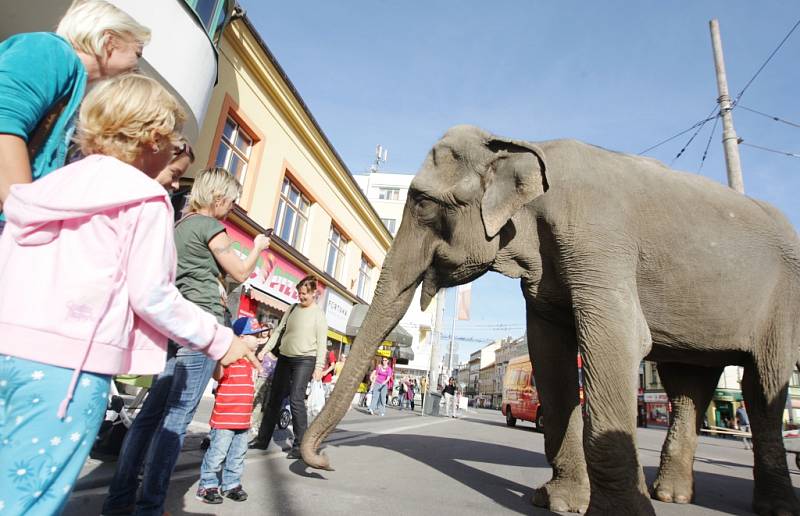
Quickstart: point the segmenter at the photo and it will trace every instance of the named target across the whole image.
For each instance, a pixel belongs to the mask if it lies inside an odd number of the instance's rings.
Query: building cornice
[[[225,37],[259,82],[290,126],[304,142],[345,198],[346,202],[359,214],[382,247],[387,250],[391,245],[393,238],[380,220],[379,216],[360,189],[349,170],[313,116],[303,100],[247,16],[246,15],[232,23],[226,28]]]

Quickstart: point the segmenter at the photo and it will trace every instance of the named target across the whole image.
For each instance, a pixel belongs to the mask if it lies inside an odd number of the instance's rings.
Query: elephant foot
[[[590,492],[590,488],[588,483],[582,483],[564,480],[551,480],[534,491],[532,502],[536,506],[549,508],[553,512],[567,512],[582,513],[586,511],[589,504]]]
[[[643,495],[637,490],[627,496],[618,495],[613,499],[602,499],[593,495],[585,516],[655,516],[655,511],[649,498]]]
[[[789,492],[782,496],[777,496],[773,493],[761,496],[754,494],[753,511],[760,516],[800,516],[800,504],[795,496],[793,492]]]
[[[653,498],[663,502],[670,503],[686,504],[691,503],[693,496],[693,480],[691,474],[687,475],[673,474],[659,472],[659,474],[652,487],[651,494]]]

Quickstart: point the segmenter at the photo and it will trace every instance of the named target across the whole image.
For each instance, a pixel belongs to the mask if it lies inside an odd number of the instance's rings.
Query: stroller
[[[103,461],[113,461],[118,458],[124,438],[136,415],[141,408],[152,384],[153,376],[149,375],[120,375],[115,377],[110,386],[109,401],[106,413],[106,417],[101,424],[97,437],[90,453],[91,458]],[[119,392],[121,387],[124,392]]]

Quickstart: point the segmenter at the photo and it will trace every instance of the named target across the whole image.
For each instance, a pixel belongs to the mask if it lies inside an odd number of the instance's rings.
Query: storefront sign
[[[342,334],[346,333],[347,323],[352,310],[353,304],[341,296],[332,289],[328,289],[325,310],[327,322],[329,327]]]
[[[644,393],[644,401],[647,403],[668,403],[668,397],[666,393]]]
[[[265,250],[260,254],[256,268],[244,284],[250,286],[290,304],[299,302],[296,286],[302,278],[306,276],[305,272],[270,250]],[[249,236],[229,222],[225,221],[224,224],[233,243],[233,248],[241,257],[245,257],[252,252],[253,242]],[[320,281],[318,292],[318,299],[324,299],[325,287]]]

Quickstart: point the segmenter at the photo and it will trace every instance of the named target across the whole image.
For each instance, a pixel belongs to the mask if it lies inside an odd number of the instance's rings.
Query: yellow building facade
[[[245,14],[238,15],[227,27],[219,43],[218,81],[208,106],[206,119],[195,145],[196,162],[188,175],[192,176],[205,167],[222,166],[235,176],[243,186],[242,194],[227,224],[229,233],[246,255],[254,235],[268,228],[274,228],[274,237],[259,266],[270,279],[267,285],[259,271],[245,285],[241,314],[253,314],[261,319],[274,320],[295,300],[293,286],[304,274],[316,274],[322,281],[319,304],[326,312],[331,330],[328,336],[343,343],[344,326],[353,303],[370,303],[380,269],[392,238],[296,90]]]

